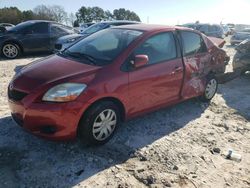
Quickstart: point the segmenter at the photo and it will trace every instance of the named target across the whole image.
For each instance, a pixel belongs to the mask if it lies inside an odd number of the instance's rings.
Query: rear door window
[[[190,31],[180,31],[181,39],[182,39],[183,51],[184,56],[194,55],[200,53],[206,52],[207,50],[206,46],[201,36],[201,35],[198,34]]]
[[[149,64],[152,64],[173,59],[177,57],[176,46],[174,37],[172,32],[168,32],[159,34],[153,36],[148,39],[134,51],[134,55],[147,55],[149,59]]]

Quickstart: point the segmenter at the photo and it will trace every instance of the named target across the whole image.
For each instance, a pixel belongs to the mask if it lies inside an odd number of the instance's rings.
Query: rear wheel
[[[80,122],[78,132],[83,142],[87,144],[94,145],[98,145],[106,143],[107,141],[111,139],[115,131],[121,120],[119,108],[112,102],[110,101],[104,101],[97,104],[94,104],[86,113],[83,118]]]
[[[4,44],[2,48],[2,52],[3,56],[10,59],[14,59],[19,56],[21,52],[20,48],[17,44],[13,43],[8,43]]]
[[[204,93],[201,97],[201,100],[205,102],[207,102],[211,100],[213,98],[217,91],[218,86],[218,82],[216,78],[213,76],[209,76],[208,80],[207,78],[207,82],[206,84]]]

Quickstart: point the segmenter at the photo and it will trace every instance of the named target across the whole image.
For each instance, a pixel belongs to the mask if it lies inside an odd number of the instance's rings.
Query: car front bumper
[[[84,112],[88,105],[88,104],[83,105],[82,103],[75,101],[67,103],[32,103],[27,107],[21,102],[16,102],[9,100],[9,105],[11,112],[12,116],[16,123],[29,132],[37,136],[43,137],[52,140],[72,140],[76,138],[77,134],[77,128],[83,112]]]

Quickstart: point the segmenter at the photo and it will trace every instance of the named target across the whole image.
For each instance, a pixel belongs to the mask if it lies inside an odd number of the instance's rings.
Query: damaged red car
[[[192,98],[199,97],[205,101],[211,100],[216,92],[218,85],[215,74],[224,72],[228,57],[223,49],[217,47],[224,42],[220,39],[210,39],[199,32],[188,28],[138,24],[112,28],[98,32],[82,40],[60,53],[35,62],[28,65],[15,75],[9,85],[8,90],[9,105],[11,110],[13,119],[26,130],[36,135],[55,140],[64,140],[73,139],[79,136],[86,142],[90,144],[103,144],[110,139],[121,122],[142,114]]]

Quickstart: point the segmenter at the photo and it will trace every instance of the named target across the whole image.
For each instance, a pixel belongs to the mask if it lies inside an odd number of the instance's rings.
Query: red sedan
[[[86,142],[92,144],[103,144],[111,138],[116,128],[121,122],[136,116],[192,98],[200,96],[203,100],[208,101],[212,99],[216,92],[218,84],[215,75],[224,71],[228,59],[226,53],[211,40],[197,31],[186,28],[138,24],[140,25],[130,25],[107,29],[94,34],[82,40],[60,53],[35,62],[28,65],[15,75],[8,88],[9,105],[11,110],[13,119],[23,128],[36,135],[55,140],[75,139],[78,134]]]

